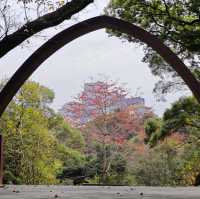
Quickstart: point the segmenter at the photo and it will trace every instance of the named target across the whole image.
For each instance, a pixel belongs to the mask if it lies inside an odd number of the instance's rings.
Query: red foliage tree
[[[127,106],[124,104],[124,100],[127,96],[127,92],[125,88],[117,83],[110,80],[104,78],[103,80],[92,83],[88,83],[84,85],[84,90],[76,97],[74,101],[69,103],[65,105],[65,111],[67,114],[66,118],[71,121],[75,125],[82,128],[83,132],[85,132],[86,141],[96,140],[101,143],[113,143],[118,145],[122,145],[128,138],[137,134],[140,140],[144,139],[144,134],[142,122],[143,122],[143,118],[141,118],[135,110],[133,106]]]
[[[102,164],[102,176],[103,182],[107,175],[112,159],[117,152],[122,152],[128,149],[127,155],[131,151],[135,150],[144,151],[144,138],[143,119],[135,109],[133,105],[128,104],[127,106],[126,102],[131,100],[131,98],[127,98],[127,91],[121,86],[117,83],[109,80],[98,81],[93,83],[88,83],[84,85],[84,90],[76,97],[74,101],[67,104],[64,107],[67,119],[80,128],[84,135],[87,145],[86,149],[88,153],[95,153],[96,149],[93,144],[95,142],[101,145],[103,155]],[[139,143],[128,142],[136,136]],[[114,146],[113,150],[111,146],[109,153],[109,158],[106,145],[110,145]]]
[[[74,120],[75,124],[80,125],[82,125],[100,116],[101,116],[105,117],[115,109],[120,108],[122,100],[127,94],[126,90],[120,86],[115,82],[107,80],[102,80],[104,81],[98,81],[94,83],[89,83],[85,84],[84,90],[76,97],[74,101],[69,103],[65,105],[65,112],[67,112],[67,118],[71,120]]]

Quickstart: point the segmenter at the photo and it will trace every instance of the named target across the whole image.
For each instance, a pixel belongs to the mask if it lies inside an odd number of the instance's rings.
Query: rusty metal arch
[[[84,21],[70,27],[62,31],[49,40],[33,53],[21,66],[15,73],[2,90],[0,94],[0,117],[14,96],[23,84],[40,65],[54,53],[65,45],[79,37],[91,32],[95,31],[100,29],[107,28],[124,33],[136,38],[145,43],[153,49],[164,58],[165,61],[174,68],[174,70],[178,73],[188,86],[200,104],[200,84],[195,78],[190,71],[180,59],[166,46],[156,37],[148,32],[137,26],[119,19],[107,16],[99,16]]]

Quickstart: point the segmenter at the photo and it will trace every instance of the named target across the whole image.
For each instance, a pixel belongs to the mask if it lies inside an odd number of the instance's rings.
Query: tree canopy
[[[145,127],[146,139],[145,138],[146,143],[150,144],[150,146],[154,146],[159,142],[157,141],[162,140],[169,136],[174,134],[178,134],[186,138],[188,138],[192,135],[194,135],[198,137],[198,133],[200,128],[199,120],[200,122],[200,106],[199,104],[194,97],[182,97],[177,101],[172,104],[172,106],[165,111],[162,118],[151,118],[146,121]]]
[[[111,97],[107,97],[103,104],[108,104],[119,109],[111,109],[97,114],[93,114],[89,121],[77,128],[71,127],[69,123],[59,114],[54,111],[50,106],[54,98],[54,92],[50,89],[37,83],[32,81],[28,81],[23,85],[4,113],[0,121],[0,130],[4,138],[5,168],[4,182],[16,184],[65,184],[69,185],[73,184],[90,183],[95,184],[118,185],[197,185],[199,184],[198,177],[200,175],[199,134],[200,108],[198,102],[192,97],[182,98],[165,111],[163,118],[156,117],[155,114],[138,115],[137,110],[141,110],[141,106],[137,106],[121,107],[114,103],[110,103]],[[99,85],[98,83],[96,92],[92,92],[94,95],[99,93]],[[87,91],[84,96],[92,100],[92,95],[86,95]],[[92,103],[93,107],[99,103]],[[109,95],[113,96],[112,91]],[[99,102],[95,100],[92,102]]]
[[[84,140],[79,131],[74,129],[64,122],[63,118],[52,110],[49,105],[52,103],[54,96],[54,92],[48,88],[41,85],[35,82],[29,81],[21,88],[4,113],[0,121],[0,130],[4,138],[5,168],[5,173],[4,180],[6,183],[23,184],[52,184],[59,183],[57,176],[65,167],[72,167],[72,165],[76,165],[77,167],[83,164],[84,160],[84,156],[82,153],[84,146]]]
[[[199,57],[200,53],[199,49],[200,41],[200,8],[200,2],[193,0],[186,1],[182,0],[142,0],[144,1],[136,0],[111,0],[109,5],[106,10],[107,14],[120,18],[135,24],[143,28],[158,37],[178,55],[188,66],[194,73],[199,73]],[[161,77],[161,80],[156,84],[155,91],[161,93],[165,93],[170,91],[174,88],[179,88],[184,85],[177,75],[163,60],[158,54],[139,41],[118,32],[109,32],[109,33],[122,39],[137,43],[143,46],[145,54],[143,61],[148,63],[153,74]]]

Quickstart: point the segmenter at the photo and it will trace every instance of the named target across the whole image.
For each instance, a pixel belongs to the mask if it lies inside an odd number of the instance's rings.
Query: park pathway
[[[0,199],[52,199],[56,198],[61,199],[200,199],[200,187],[190,187],[184,188],[186,187],[173,188],[167,187],[163,188],[159,187],[117,187],[111,187],[107,186],[103,187],[89,186],[91,187],[85,186],[14,186],[5,186],[4,188],[0,188]]]

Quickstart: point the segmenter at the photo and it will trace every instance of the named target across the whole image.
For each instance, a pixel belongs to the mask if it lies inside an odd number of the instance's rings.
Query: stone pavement
[[[56,198],[61,199],[200,199],[200,187],[183,187],[173,188],[167,187],[163,188],[159,187],[117,187],[119,186],[114,187],[104,186],[106,187],[86,186],[25,186],[27,185],[17,186],[12,185],[10,186],[5,186],[4,188],[0,188],[0,199],[52,199]]]

